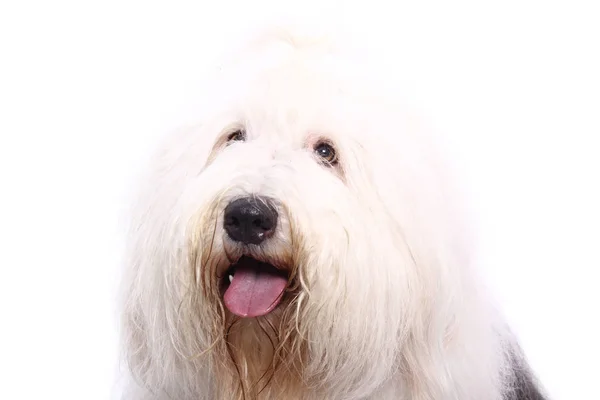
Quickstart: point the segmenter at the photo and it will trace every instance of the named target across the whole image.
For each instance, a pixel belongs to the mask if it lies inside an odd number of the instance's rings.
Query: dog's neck
[[[214,382],[217,398],[225,398],[250,400],[283,398],[290,399],[304,399],[319,393],[317,388],[311,389],[308,382],[304,381],[300,371],[302,371],[302,349],[291,348],[297,344],[295,338],[289,337],[295,333],[287,329],[283,329],[277,312],[265,317],[246,319],[239,319],[229,323],[226,336],[221,350],[214,353],[215,359],[214,364],[217,369],[215,376],[219,380]]]

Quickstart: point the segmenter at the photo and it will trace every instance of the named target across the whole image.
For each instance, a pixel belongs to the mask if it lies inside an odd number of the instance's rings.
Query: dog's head
[[[270,379],[302,382],[316,387],[336,384],[338,392],[360,397],[379,385],[388,370],[397,364],[398,350],[419,310],[426,313],[438,285],[436,265],[451,226],[443,181],[428,143],[418,131],[415,122],[384,94],[386,81],[368,74],[351,73],[353,66],[319,43],[302,43],[284,38],[257,42],[215,82],[200,125],[169,137],[154,161],[135,211],[130,245],[129,321],[144,352],[152,353],[155,361],[180,357],[171,364],[200,371],[235,371],[246,394],[265,387]],[[276,377],[275,371],[285,365],[285,377]],[[377,353],[378,365],[368,362]]]

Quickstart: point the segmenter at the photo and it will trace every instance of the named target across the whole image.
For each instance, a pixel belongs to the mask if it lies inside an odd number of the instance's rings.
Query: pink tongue
[[[255,317],[267,314],[277,306],[287,285],[287,278],[283,276],[273,267],[257,262],[256,265],[239,267],[236,270],[230,285],[226,291],[224,297],[224,302],[229,311],[241,317]]]

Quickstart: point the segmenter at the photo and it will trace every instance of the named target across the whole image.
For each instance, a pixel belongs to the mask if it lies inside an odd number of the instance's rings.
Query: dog
[[[280,29],[260,35],[227,61],[214,77],[197,125],[170,134],[159,147],[137,189],[130,215],[125,257],[121,324],[123,355],[127,367],[122,398],[134,400],[284,399],[377,400],[541,400],[545,398],[513,334],[486,294],[473,261],[466,211],[440,147],[387,84],[389,73],[365,68],[327,38],[304,36]]]

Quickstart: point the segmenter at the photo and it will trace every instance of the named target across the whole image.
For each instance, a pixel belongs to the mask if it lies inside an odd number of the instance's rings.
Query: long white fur
[[[481,287],[472,261],[470,237],[459,197],[435,143],[386,85],[386,75],[363,67],[328,40],[295,36],[283,30],[261,36],[225,65],[207,93],[206,109],[199,110],[199,125],[168,136],[153,159],[140,186],[131,213],[123,285],[122,344],[127,373],[123,398],[132,400],[285,399],[501,400],[511,384],[509,353],[512,340]],[[261,251],[270,257],[296,262],[298,287],[296,300],[267,318],[275,326],[285,318],[278,331],[290,344],[271,380],[255,386],[261,368],[269,364],[275,352],[257,321],[240,321],[229,339],[233,344],[239,370],[235,369],[225,347],[223,302],[212,287],[230,255],[240,250],[226,239],[220,223],[226,202],[242,194],[258,194],[278,199],[280,218],[277,234]],[[309,148],[319,136],[334,142],[340,155],[340,169],[326,168],[317,161]],[[218,145],[221,137],[239,125],[248,131],[249,141],[228,146]]]

